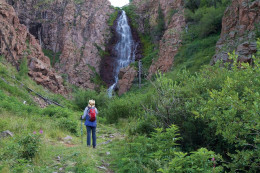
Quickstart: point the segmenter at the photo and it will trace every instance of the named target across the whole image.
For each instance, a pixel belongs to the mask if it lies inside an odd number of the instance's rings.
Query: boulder
[[[137,74],[137,72],[134,67],[128,66],[128,67],[120,69],[119,76],[118,86],[119,90],[118,89],[118,94],[121,95],[128,91],[131,88],[133,81]]]
[[[8,130],[1,132],[0,135],[0,139],[3,138],[10,137],[8,136],[13,137],[14,136],[13,133]]]

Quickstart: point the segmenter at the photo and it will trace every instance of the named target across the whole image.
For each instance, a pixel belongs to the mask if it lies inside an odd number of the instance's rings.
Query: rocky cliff
[[[101,58],[99,54],[100,49],[105,49],[106,40],[110,37],[110,31],[107,22],[109,16],[113,11],[108,0],[81,0],[77,1],[69,0],[55,0],[51,1],[29,0],[24,1],[20,0],[15,1],[9,0],[9,3],[13,5],[22,23],[26,25],[28,29],[39,41],[42,47],[49,50],[60,53],[59,62],[55,63],[55,67],[59,73],[68,75],[67,79],[71,83],[86,88],[94,89],[96,85],[90,79],[100,74],[100,64]]]
[[[228,53],[235,51],[238,56],[239,61],[247,62],[251,62],[252,55],[257,51],[256,44],[256,37],[260,37],[259,33],[260,29],[260,1],[258,0],[251,1],[245,0],[233,0],[231,5],[226,9],[224,16],[222,20],[222,26],[221,37],[217,43],[216,48],[216,54],[213,59],[211,63],[214,64],[218,60],[223,60],[224,63],[230,61],[228,58]]]
[[[159,40],[159,58],[156,60],[154,60],[149,70],[149,77],[153,74],[158,70],[165,72],[169,70],[172,66],[174,61],[174,57],[177,53],[178,50],[181,45],[181,33],[185,27],[184,6],[184,0],[145,0],[147,1],[139,0],[132,0],[132,4],[136,6],[137,10],[136,10],[139,17],[137,20],[138,24],[138,30],[142,33],[147,32],[147,24],[152,28],[159,24],[158,23],[157,19],[160,14],[160,10],[162,11],[164,20],[164,30],[162,36]]]
[[[41,47],[39,43],[35,38],[35,37],[28,32],[25,25],[20,24],[19,20],[12,6],[8,5],[8,4],[1,0],[0,1],[0,55],[2,55],[11,63],[16,66],[17,70],[19,70],[20,63],[23,58],[27,58],[28,62],[29,74],[37,83],[42,85],[54,92],[64,94],[66,91],[62,84],[63,80],[59,75],[57,75],[54,69],[50,67],[50,61],[48,57],[44,56]]]

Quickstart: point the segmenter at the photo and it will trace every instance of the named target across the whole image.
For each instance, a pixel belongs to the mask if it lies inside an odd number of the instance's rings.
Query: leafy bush
[[[118,172],[156,172],[163,163],[170,160],[172,158],[172,154],[176,149],[176,143],[179,139],[177,131],[179,130],[176,126],[173,126],[165,131],[161,128],[156,129],[156,131],[152,133],[150,138],[143,136],[139,136],[135,138],[131,139],[131,138],[127,141],[126,141],[121,149],[117,154],[117,160],[114,161],[118,166]]]
[[[76,120],[69,119],[65,118],[61,118],[60,120],[59,118],[58,124],[60,128],[68,131],[73,134],[77,135],[78,133],[78,124]]]
[[[156,82],[152,85],[156,88],[154,95],[155,107],[151,109],[146,108],[146,119],[155,118],[156,116],[157,121],[149,121],[156,127],[164,126],[166,128],[173,124],[180,126],[180,134],[184,141],[181,141],[182,149],[186,151],[191,151],[200,147],[206,147],[221,154],[227,163],[224,169],[233,171],[238,170],[255,172],[259,163],[257,156],[259,155],[257,141],[259,141],[259,113],[259,89],[260,81],[258,73],[259,73],[259,56],[254,59],[254,67],[246,63],[238,63],[236,54],[231,54],[230,59],[234,62],[229,70],[228,68],[229,64],[224,65],[226,68],[219,68],[220,63],[213,67],[207,66],[203,68],[201,72],[193,75],[186,71],[176,74],[174,80],[170,79],[163,75],[159,75]]]
[[[59,118],[63,117],[68,118],[70,116],[71,112],[68,111],[70,110],[63,108],[52,105],[51,105],[46,108],[42,110],[42,115],[43,115],[47,116],[46,115],[50,117],[54,117]]]
[[[221,30],[222,18],[226,7],[224,6],[222,7],[217,8],[211,7],[206,7],[200,8],[194,12],[194,13],[188,10],[185,11],[185,16],[187,21],[193,23],[189,25],[188,33],[184,33],[184,40],[187,41],[191,41],[197,38],[204,38],[210,35],[220,33]]]
[[[194,12],[195,11],[199,8],[204,7],[213,7],[213,5],[216,9],[219,5],[226,6],[231,2],[228,0],[185,0],[184,3],[185,3],[185,7]]]
[[[118,172],[157,172],[157,171],[166,173],[169,172],[210,172],[214,171],[217,172],[221,172],[223,168],[222,166],[219,166],[219,161],[223,161],[222,160],[221,156],[217,155],[212,151],[208,151],[207,149],[203,148],[199,149],[198,151],[189,153],[189,154],[181,152],[178,147],[177,142],[181,139],[178,133],[178,129],[175,125],[171,125],[170,127],[165,130],[161,128],[156,129],[156,131],[151,133],[151,137],[140,136],[127,139],[123,146],[119,152],[115,161],[118,167]]]
[[[189,172],[197,172],[210,173],[214,172],[218,173],[223,171],[223,167],[221,166],[216,166],[217,161],[222,161],[222,158],[218,155],[216,155],[213,151],[209,151],[205,148],[200,148],[195,152],[191,152],[191,154],[187,156],[187,153],[179,152],[175,152],[174,154],[175,156],[169,164],[168,168],[161,168],[157,171],[164,173],[170,173]]]
[[[126,118],[133,117],[136,119],[137,119],[143,115],[143,105],[149,105],[151,102],[150,97],[152,93],[149,90],[147,93],[143,95],[133,94],[124,95],[123,97],[116,97],[111,100],[107,103],[107,107],[102,109],[100,112],[101,114],[105,116],[108,123],[115,123],[121,118]]]
[[[80,89],[76,91],[75,90],[74,98],[74,102],[77,106],[79,110],[84,110],[88,104],[89,100],[93,99],[94,101],[95,99],[95,106],[98,108],[105,108],[107,104],[109,98],[108,97],[105,91],[101,91],[100,93],[95,92],[97,91],[89,90],[84,90]]]
[[[223,82],[223,87],[219,90],[214,90],[209,91],[210,97],[200,110],[201,116],[209,121],[209,125],[216,128],[216,134],[220,134],[230,144],[234,146],[235,150],[229,151],[228,155],[232,160],[228,165],[228,167],[232,172],[238,170],[243,171],[256,172],[259,165],[259,160],[257,159],[260,155],[258,142],[259,138],[260,119],[259,112],[260,112],[259,105],[260,96],[259,89],[260,81],[259,77],[250,77],[260,73],[258,60],[256,60],[255,68],[243,63],[237,63],[237,56],[233,54],[230,58],[234,60],[232,71],[232,76],[229,75]],[[244,70],[239,69],[242,66]]]
[[[18,144],[19,144],[21,148],[20,153],[21,151],[21,157],[25,159],[29,160],[35,157],[35,156],[39,150],[40,144],[41,143],[40,136],[35,134],[30,134],[23,136],[18,140]]]

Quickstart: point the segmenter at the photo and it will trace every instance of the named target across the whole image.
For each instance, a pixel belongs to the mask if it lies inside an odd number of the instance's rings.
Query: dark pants
[[[96,146],[96,127],[86,126],[87,130],[87,145],[90,146],[91,144],[91,130],[92,132],[92,142],[94,149]]]

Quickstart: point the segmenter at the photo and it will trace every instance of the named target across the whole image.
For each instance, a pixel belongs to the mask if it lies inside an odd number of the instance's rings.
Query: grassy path
[[[120,144],[124,138],[123,132],[121,132],[115,127],[111,125],[98,124],[97,131],[97,145],[96,149],[86,146],[86,130],[84,125],[83,130],[83,145],[81,142],[81,136],[75,136],[66,131],[61,131],[55,127],[55,124],[49,119],[44,120],[38,116],[36,120],[32,117],[18,117],[15,115],[0,113],[1,120],[0,122],[7,123],[7,127],[14,133],[14,138],[6,138],[0,141],[0,146],[3,150],[0,151],[0,156],[1,158],[1,153],[5,152],[10,156],[17,152],[12,149],[7,151],[6,152],[6,147],[14,145],[17,143],[15,138],[24,134],[22,129],[26,130],[25,134],[32,133],[36,129],[42,129],[37,126],[44,127],[42,136],[41,137],[41,147],[35,158],[30,162],[22,163],[16,168],[12,168],[12,157],[8,156],[6,161],[2,162],[0,158],[0,172],[5,173],[13,172],[54,173],[83,173],[87,172],[94,173],[104,172],[108,173],[112,173],[113,161],[112,157],[119,147]],[[40,126],[39,120],[46,122]],[[73,139],[69,140],[64,139],[69,136]]]
[[[107,125],[100,124],[97,128],[97,145],[96,149],[86,146],[86,131],[84,128],[83,144],[81,144],[81,137],[72,137],[72,140],[67,140],[61,139],[57,141],[50,140],[46,140],[41,149],[40,155],[36,157],[34,161],[36,166],[37,165],[42,168],[45,167],[47,172],[55,172],[59,173],[68,172],[92,172],[90,173],[101,172],[112,173],[111,164],[112,160],[111,155],[116,151],[119,141],[125,137],[115,128]]]

